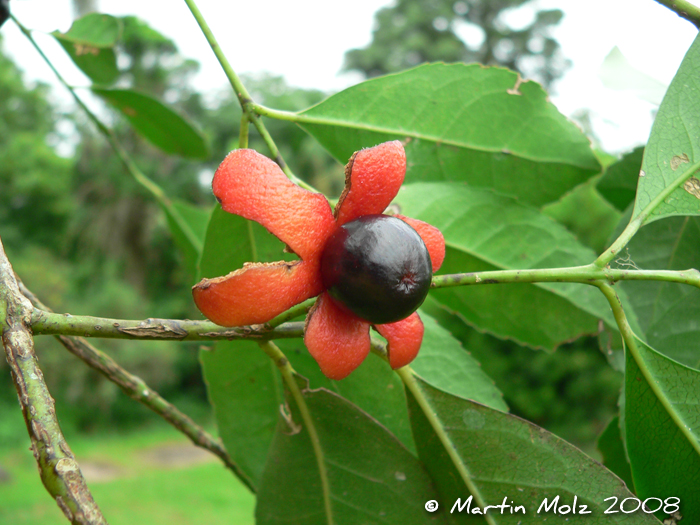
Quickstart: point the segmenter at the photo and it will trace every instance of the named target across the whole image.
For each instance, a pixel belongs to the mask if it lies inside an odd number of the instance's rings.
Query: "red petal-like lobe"
[[[406,158],[403,145],[398,141],[384,143],[355,153],[348,163],[345,169],[346,179],[346,187],[338,202],[335,214],[339,226],[364,215],[382,213],[395,197],[404,179],[406,168]]]
[[[398,369],[410,363],[417,355],[421,345],[424,331],[424,326],[418,314],[415,312],[408,317],[400,321],[393,323],[379,325],[375,325],[376,330],[387,340],[390,366],[394,369]]]
[[[225,211],[256,221],[262,225],[286,244],[301,258],[305,259],[322,249],[325,240],[335,227],[329,204],[323,195],[310,192],[291,182],[284,174],[276,163],[253,150],[241,149],[232,152],[227,156],[216,171],[212,185],[213,191]]]
[[[445,241],[443,236],[439,229],[425,222],[400,215],[394,215],[408,224],[415,229],[425,243],[430,255],[433,273],[438,271],[444,261],[445,253]]]
[[[359,366],[367,356],[370,350],[369,323],[338,307],[325,291],[319,298],[307,318],[305,330],[304,341],[310,353],[318,363],[322,371],[329,379],[338,380],[343,379]]]
[[[264,323],[302,301],[319,294],[323,290],[318,263],[311,261],[297,261],[290,263],[282,261],[277,263],[246,263],[244,267],[225,276],[213,279],[204,279],[193,287],[193,295],[196,305],[205,316],[215,323],[224,326],[237,326]]]

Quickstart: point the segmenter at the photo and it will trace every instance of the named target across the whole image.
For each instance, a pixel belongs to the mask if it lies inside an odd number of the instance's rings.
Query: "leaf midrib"
[[[685,437],[689,444],[694,448],[698,455],[700,455],[700,443],[687,425],[686,427],[684,419],[666,394],[665,390],[661,385],[661,381],[657,380],[657,376],[648,365],[638,348],[631,349],[632,356],[635,360],[640,371],[644,377],[647,384],[650,389],[677,427]],[[637,344],[641,344],[645,345],[650,353],[656,353],[663,358],[673,362],[677,366],[689,369],[698,373],[699,372],[673,360],[654,350],[637,338]]]
[[[450,139],[446,139],[430,134],[413,131],[408,131],[396,128],[386,127],[364,123],[360,123],[327,117],[322,118],[302,113],[295,113],[293,120],[299,124],[323,125],[328,126],[342,127],[380,134],[397,135],[453,147],[486,153],[505,153],[526,160],[542,164],[563,165],[591,171],[596,171],[593,167],[579,163],[565,162],[561,159],[552,159],[539,157],[503,148],[482,146]]]

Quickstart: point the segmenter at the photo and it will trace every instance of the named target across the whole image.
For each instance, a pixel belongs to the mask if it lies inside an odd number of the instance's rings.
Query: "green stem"
[[[249,243],[251,251],[251,260],[255,262],[259,261],[258,257],[257,248],[258,243],[256,242],[255,235],[253,228],[253,221],[249,220],[246,220],[246,228],[248,236]]]
[[[74,100],[109,143],[128,172],[132,175],[135,180],[151,193],[166,212],[170,214],[193,246],[201,250],[202,244],[188,224],[173,205],[162,189],[142,172],[131,159],[127,152],[121,145],[113,131],[106,126],[87,106],[77,94],[73,87],[69,85],[41,49],[31,35],[31,31],[21,24],[13,15],[12,19],[56,76],[59,81],[71,94]]]
[[[31,448],[38,466],[41,479],[47,491],[54,498],[68,520],[75,525],[88,523],[98,525],[106,523],[86,484],[77,462],[61,430],[56,414],[54,401],[46,385],[34,351],[32,334],[29,328],[29,320],[32,306],[19,290],[13,270],[0,241],[0,330],[2,334],[2,342],[31,443]]]
[[[675,12],[681,17],[686,19],[692,23],[698,28],[700,28],[700,8],[687,0],[655,0],[659,3],[665,6]]]
[[[640,214],[631,221],[611,246],[598,257],[594,263],[595,266],[602,268],[606,266],[623,250],[642,225],[645,216]]]
[[[316,298],[314,297],[296,305],[265,324],[264,327],[268,329],[273,329],[291,320],[308,312],[308,311],[316,301]]]
[[[61,314],[34,309],[32,313],[31,326],[35,335],[64,335],[107,338],[203,341],[249,339],[266,340],[301,337],[303,333],[303,322],[287,322],[308,310],[316,299],[312,298],[292,308],[265,324],[230,328],[220,326],[208,321],[199,321],[164,319],[126,320]],[[432,288],[442,288],[456,286],[513,283],[568,282],[596,285],[624,280],[649,280],[681,283],[700,287],[700,271],[693,269],[681,271],[657,270],[637,270],[598,268],[593,265],[567,268],[492,271],[442,275],[433,277]]]
[[[646,362],[640,352],[637,342],[638,339],[632,330],[627,319],[619,298],[612,286],[602,283],[597,285],[608,300],[626,346],[626,350],[631,354],[650,388],[659,402],[664,408],[679,429],[694,448],[700,455],[700,444],[697,439],[693,434],[691,430],[677,413],[670,401],[668,396],[660,387],[657,380],[649,369]]]
[[[239,149],[243,149],[248,147],[249,129],[249,125],[250,121],[247,114],[245,112],[241,118],[239,137]]]
[[[284,354],[274,343],[269,341],[259,343],[260,347],[273,361],[280,371],[284,381],[296,403],[309,436],[317,463],[318,468],[321,481],[326,520],[329,525],[334,524],[330,494],[330,487],[325,462],[324,454],[318,434],[312,417],[296,379],[296,374],[289,361]]]
[[[263,325],[256,325],[237,327],[223,327],[208,321],[198,321],[165,319],[127,320],[103,318],[54,313],[35,308],[31,313],[31,327],[34,335],[60,335],[124,339],[156,340],[199,341],[232,340],[247,339],[261,340],[302,337],[303,333],[303,322],[295,322],[285,323],[273,328],[267,328]]]
[[[117,364],[114,360],[90,344],[83,337],[76,337],[72,338],[60,335],[55,338],[70,352],[116,385],[131,398],[139,402],[160,416],[175,428],[189,438],[193,444],[212,453],[221,459],[224,463],[239,479],[245,485],[254,493],[255,489],[249,477],[233,462],[221,442],[213,437],[189,417],[166,400],[156,391],[147,385],[141,378],[130,373]],[[36,307],[46,311],[50,311],[20,280],[18,284],[21,292]]]
[[[656,207],[664,201],[679,187],[696,172],[700,169],[700,162],[696,162],[686,170],[677,178],[673,182],[667,186],[640,211],[632,219],[626,228],[618,238],[606,251],[602,253],[594,263],[598,267],[604,267],[620,253],[636,233],[644,224]]]
[[[238,99],[244,113],[257,129],[267,146],[273,158],[290,180],[310,191],[316,191],[314,188],[294,175],[282,157],[278,148],[255,110],[256,106],[247,90],[231,66],[203,16],[196,4],[195,0],[185,0],[186,3],[220,64],[230,83]]]
[[[441,136],[437,135],[414,131],[408,131],[395,127],[389,127],[381,125],[362,123],[346,120],[341,120],[333,118],[321,117],[306,114],[274,109],[257,104],[253,104],[252,109],[257,114],[267,117],[279,120],[293,122],[299,124],[311,124],[341,128],[350,128],[361,131],[386,135],[396,135],[406,138],[412,138],[441,144],[447,146],[464,147],[463,143],[452,140],[448,140]],[[479,151],[490,152],[497,151],[491,148],[471,146],[471,148]]]
[[[379,357],[389,364],[389,361],[387,344],[382,341],[376,337],[370,331],[371,348],[371,352]]]
[[[396,371],[406,387],[412,394],[446,451],[468,490],[474,498],[478,507],[484,508],[487,504],[475,483],[472,476],[464,462],[460,456],[454,444],[445,431],[444,427],[415,378],[414,373],[410,366],[406,366]],[[492,525],[497,525],[492,516],[487,514],[483,516],[487,522]]]
[[[299,113],[289,111],[273,109],[259,104],[253,104],[253,109],[256,114],[279,120],[296,123],[301,122],[329,124],[327,123],[338,124],[338,121],[309,117]]]
[[[595,285],[599,282],[613,283],[624,280],[646,280],[674,282],[700,287],[700,271],[693,269],[681,271],[659,270],[638,270],[601,268],[592,264],[586,266],[545,269],[488,271],[434,276],[431,284],[431,288],[440,288],[467,285],[500,284],[509,283],[564,282],[571,282]]]

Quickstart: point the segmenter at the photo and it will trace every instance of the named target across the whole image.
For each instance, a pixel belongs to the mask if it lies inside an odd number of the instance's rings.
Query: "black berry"
[[[324,284],[331,297],[358,316],[374,324],[390,323],[406,318],[422,304],[430,288],[432,269],[429,253],[422,239],[414,229],[400,219],[384,215],[366,215],[345,224],[326,242],[321,260],[321,271]]]

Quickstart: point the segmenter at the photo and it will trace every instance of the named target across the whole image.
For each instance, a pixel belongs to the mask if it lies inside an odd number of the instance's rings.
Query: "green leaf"
[[[617,497],[619,501],[632,495],[619,478],[575,447],[543,429],[522,419],[440,391],[415,376],[415,384],[409,387],[409,411],[420,458],[432,476],[438,488],[443,513],[449,512],[459,497],[463,503],[471,494],[474,498],[470,509],[477,507],[477,493],[487,505],[509,504],[512,509],[490,510],[491,524],[541,523],[548,519],[594,525],[659,523],[653,517],[642,512],[627,515],[603,513],[612,503],[605,498]],[[558,516],[553,513],[537,512],[544,500],[550,504],[559,495],[558,506],[572,505],[576,496],[576,511],[581,511],[580,505],[586,505],[591,514]],[[465,511],[450,516],[454,523],[484,523]],[[526,514],[514,511],[517,505],[523,505]],[[467,479],[473,490],[468,489]]]
[[[618,161],[607,168],[597,184],[597,188],[599,192],[603,197],[620,211],[623,213],[634,200],[639,179],[639,174],[642,163],[644,151],[644,147],[640,146],[625,155]]]
[[[276,367],[270,358],[253,341],[220,341],[213,349],[200,351],[200,357],[207,386],[209,399],[214,409],[219,434],[231,458],[249,478],[251,485],[256,489],[259,485],[275,430],[280,406],[284,402],[280,377]]]
[[[624,481],[628,488],[632,489],[634,487],[629,463],[627,459],[621,435],[620,418],[616,416],[612,419],[598,439],[597,447],[603,458],[603,464]]]
[[[303,388],[302,395],[311,415],[319,440],[322,468],[328,473],[328,513],[324,505],[324,494],[319,467],[308,431],[292,396],[287,395],[288,418],[280,417],[270,456],[258,494],[256,520],[259,525],[296,524],[312,525],[345,524],[349,525],[390,523],[413,524],[442,523],[424,509],[425,502],[436,499],[437,495],[430,479],[420,462],[378,423],[351,403],[326,390],[310,390]]]
[[[183,254],[186,268],[191,280],[195,281],[198,274],[197,264],[200,259],[209,218],[211,213],[207,210],[192,205],[184,201],[171,200],[172,207],[162,206],[167,222],[176,244]]]
[[[621,214],[612,206],[596,191],[595,177],[578,186],[559,200],[542,208],[542,212],[566,227],[570,231],[586,246],[590,247],[598,254],[603,252],[607,246],[608,237],[619,222]]]
[[[405,395],[402,383],[385,361],[371,353],[364,362],[349,376],[341,381],[331,381],[322,374],[318,365],[308,352],[301,339],[275,340],[276,345],[284,352],[297,372],[307,378],[311,389],[324,388],[350,401],[389,430],[406,448],[415,454],[415,448],[408,418]]]
[[[464,286],[438,289],[431,292],[435,300],[462,317],[469,325],[503,339],[509,339],[532,348],[553,351],[563,343],[597,331],[597,320],[557,295],[532,284],[509,284],[505,286],[496,285]],[[492,265],[477,256],[473,256],[462,249],[448,246],[444,263],[440,272],[451,273],[491,271],[504,269],[503,267]],[[532,322],[533,317],[537,319],[536,323]]]
[[[657,198],[662,199],[649,212],[642,222],[647,223],[669,216],[682,215],[700,215],[700,180],[694,174],[700,167],[700,143],[697,139],[700,134],[700,80],[698,76],[700,69],[700,36],[696,38],[687,53],[670,85],[656,116],[645,152],[633,215],[634,219]]]
[[[457,396],[473,400],[499,410],[508,411],[508,407],[503,400],[502,394],[495,385],[492,379],[485,374],[476,360],[463,348],[461,343],[446,330],[440,326],[436,320],[424,311],[419,311],[425,329],[423,340],[418,356],[411,364],[412,368],[427,382],[435,387]]]
[[[516,73],[504,69],[473,64],[428,64],[400,73],[369,80],[347,89],[300,113],[295,120],[341,162],[345,164],[354,151],[393,139],[404,140],[408,160],[407,181],[461,181],[475,187],[492,188],[538,206],[555,200],[600,170],[600,166],[590,147],[588,139],[551,104],[542,88],[534,82],[522,82]]]
[[[97,13],[91,13],[75,21],[67,33],[53,32],[52,34],[66,51],[74,62],[90,79],[99,84],[111,84],[119,75],[114,48],[121,35],[122,27],[120,20],[109,15]]]
[[[172,201],[173,206],[182,217],[190,228],[195,238],[199,240],[203,246],[204,240],[206,236],[209,221],[212,213],[212,209],[207,209],[199,207],[178,199]]]
[[[255,222],[246,220],[242,217],[225,212],[218,204],[212,213],[207,229],[200,265],[200,277],[212,278],[225,275],[242,267],[245,262],[271,262],[294,259],[292,255],[283,252],[284,244],[262,226]]]
[[[514,269],[548,268],[578,266],[592,263],[596,257],[594,252],[577,241],[575,237],[562,226],[540,212],[513,199],[490,191],[453,183],[419,183],[404,186],[395,199],[403,214],[423,220],[439,228],[445,237],[448,252],[440,273],[451,273]],[[608,304],[595,287],[574,283],[511,284],[505,286],[493,285],[467,286],[438,289],[432,292],[435,299],[463,316],[470,324],[500,337],[512,339],[531,347],[552,350],[561,344],[585,334],[598,333],[598,319],[604,319],[608,326],[617,328]],[[628,314],[634,323],[633,311],[630,307]]]
[[[104,89],[92,87],[92,91],[104,99],[121,112],[138,132],[151,143],[166,153],[179,155],[183,157],[202,159],[209,155],[208,147],[202,134],[182,117],[155,99],[147,95],[130,90],[122,89]]]
[[[220,435],[231,457],[250,478],[254,487],[258,487],[276,427],[279,408],[283,401],[281,381],[276,367],[269,357],[252,341],[217,342],[213,350],[201,350],[200,355],[210,400],[214,408]],[[217,205],[211,215],[209,222],[199,265],[201,277],[218,277],[242,267],[244,262],[282,260],[284,245],[260,225],[224,211]]]
[[[109,15],[101,13],[90,13],[74,21],[71,27],[67,33],[60,33],[66,40],[91,46],[102,48],[114,47],[120,38],[122,30],[121,21],[118,19]]]
[[[637,356],[628,350],[626,360],[625,397],[625,424],[626,444],[636,491],[640,498],[654,497],[663,499],[673,497],[680,499],[680,513],[686,523],[700,523],[700,371],[686,367],[660,354],[637,338]]]
[[[684,284],[656,281],[624,281],[621,285],[628,295],[639,320],[641,332],[648,344],[661,353],[688,366],[700,369],[700,350],[697,345],[700,340],[700,289]],[[651,270],[687,270],[700,269],[700,217],[671,217],[645,226],[639,230],[628,245],[627,252],[614,263],[622,268],[639,268]]]

